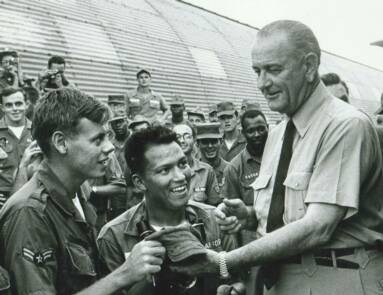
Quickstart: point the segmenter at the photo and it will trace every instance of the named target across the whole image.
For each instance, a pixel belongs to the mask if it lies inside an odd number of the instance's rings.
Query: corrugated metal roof
[[[177,94],[183,97],[188,108],[199,106],[206,110],[209,103],[225,100],[233,101],[238,107],[244,98],[252,98],[258,100],[272,124],[281,116],[269,110],[266,102],[256,87],[256,77],[251,68],[250,50],[257,29],[182,2],[173,0],[4,0],[0,3],[0,46],[13,48],[19,50],[24,71],[28,74],[34,76],[45,67],[49,56],[56,54],[64,56],[67,61],[68,78],[82,89],[105,101],[107,94],[120,94],[136,86],[135,72],[143,66],[153,69],[153,89],[160,92],[167,98]],[[323,63],[320,69],[321,73],[335,71],[350,85],[352,103],[369,113],[373,113],[380,103],[379,95],[383,90],[383,73],[374,69],[323,51]]]

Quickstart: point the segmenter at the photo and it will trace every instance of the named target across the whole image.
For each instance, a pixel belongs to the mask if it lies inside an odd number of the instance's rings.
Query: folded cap
[[[136,75],[137,79],[141,73],[147,73],[151,78],[151,71],[149,69],[145,68],[141,68],[137,71]]]
[[[174,97],[169,101],[169,105],[184,105],[184,101],[180,96],[176,96]]]
[[[189,114],[194,115],[200,116],[200,117],[204,119],[202,120],[205,120],[205,116],[204,113],[200,107],[197,107],[192,110],[188,110],[187,112],[188,116]]]
[[[187,259],[197,255],[206,255],[206,250],[204,246],[200,241],[198,236],[199,234],[195,228],[189,224],[182,225],[173,227],[167,227],[150,235],[145,239],[150,240],[155,240],[160,242],[166,248],[166,252],[171,262],[180,262]]]
[[[255,100],[247,99],[243,99],[241,109],[250,110],[261,110],[261,105],[257,102]]]
[[[232,102],[228,102],[224,101],[226,102],[220,102],[217,106],[217,113],[218,117],[222,115],[233,115],[238,113],[236,111],[234,105]]]
[[[112,103],[116,103],[125,104],[125,97],[122,95],[108,95],[108,99],[107,103],[109,104]]]
[[[134,126],[142,123],[146,123],[150,125],[150,123],[147,118],[142,115],[136,115],[133,120],[129,123],[128,127],[132,129],[133,127],[134,129]]]
[[[220,131],[220,128],[221,124],[219,123],[202,123],[196,125],[197,136],[197,140],[200,139],[208,139],[213,138],[213,139],[217,138],[218,139],[223,137]]]

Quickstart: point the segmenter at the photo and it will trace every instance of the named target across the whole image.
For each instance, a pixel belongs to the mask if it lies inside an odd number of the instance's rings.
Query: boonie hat
[[[180,96],[176,96],[174,97],[170,100],[169,105],[184,105],[184,101]]]
[[[141,73],[147,73],[151,78],[151,71],[149,69],[145,68],[141,68],[137,71],[136,75],[137,79]]]
[[[237,114],[237,111],[236,111],[233,103],[231,102],[222,102],[217,105],[217,113],[218,117],[222,115],[232,115]]]
[[[203,118],[203,120],[205,120],[205,116],[201,108],[199,107],[196,108],[192,110],[187,111],[187,114],[195,115],[199,116]]]

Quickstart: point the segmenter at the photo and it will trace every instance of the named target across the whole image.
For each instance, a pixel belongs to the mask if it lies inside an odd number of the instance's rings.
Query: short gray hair
[[[287,38],[293,45],[296,50],[294,50],[296,57],[301,57],[311,52],[317,55],[318,59],[318,65],[320,64],[320,60],[321,52],[318,41],[311,29],[303,23],[297,21],[287,20],[279,20],[269,24],[265,26],[258,32],[257,36],[261,37],[265,37],[269,36],[278,32],[286,34]]]

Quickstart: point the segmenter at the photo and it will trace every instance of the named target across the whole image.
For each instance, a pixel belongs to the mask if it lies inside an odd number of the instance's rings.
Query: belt
[[[339,249],[322,249],[316,250],[313,254],[314,259],[317,265],[334,267],[350,269],[358,269],[359,265],[358,263],[343,259],[339,258],[340,257],[354,254],[356,248],[343,248]],[[291,257],[281,260],[281,264],[302,264],[302,255],[296,255]],[[362,247],[366,250],[377,250],[377,246],[370,246]]]

